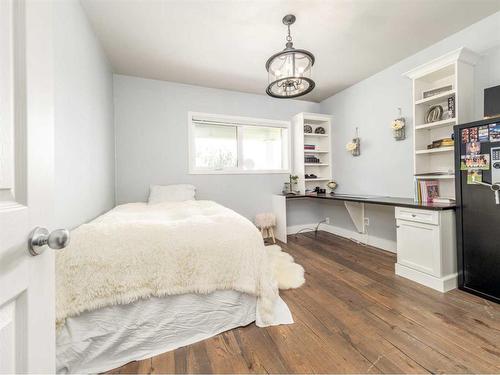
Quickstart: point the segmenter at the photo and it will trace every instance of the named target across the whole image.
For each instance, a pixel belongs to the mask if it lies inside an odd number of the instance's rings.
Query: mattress
[[[131,304],[111,306],[92,311],[88,311],[74,317],[68,318],[57,336],[57,373],[95,373],[113,369],[134,360],[140,360],[206,339],[228,330],[255,322],[259,326],[263,325],[259,316],[256,297],[231,290],[226,290],[204,295],[196,294],[187,294],[158,298],[154,297],[137,301]],[[282,299],[278,298],[275,303],[272,325],[294,323],[290,311]]]

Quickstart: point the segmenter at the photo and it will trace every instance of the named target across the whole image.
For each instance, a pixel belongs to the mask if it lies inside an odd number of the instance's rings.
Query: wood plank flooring
[[[306,284],[298,289],[279,292],[293,313],[295,324],[258,329],[254,324],[226,332],[213,338],[148,359],[130,363],[109,373],[121,373],[500,373],[500,305],[457,290],[442,294],[395,275],[394,271],[395,255],[372,248],[355,244],[348,240],[320,231],[316,240],[313,233],[289,237],[289,243],[281,246],[306,269]]]

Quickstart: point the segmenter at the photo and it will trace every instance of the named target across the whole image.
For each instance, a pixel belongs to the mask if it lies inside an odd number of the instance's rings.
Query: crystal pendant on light
[[[285,49],[271,56],[266,63],[266,69],[268,72],[268,77],[269,83],[265,93],[276,98],[295,98],[306,94],[312,91],[315,86],[315,82],[311,79],[312,67],[315,61],[313,54],[306,50],[294,48],[290,31],[290,25],[294,23],[297,18],[293,15],[286,15],[283,19],[283,23],[287,26],[288,30],[287,41]]]

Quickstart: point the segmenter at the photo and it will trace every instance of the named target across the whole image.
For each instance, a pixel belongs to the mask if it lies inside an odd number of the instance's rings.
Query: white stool
[[[256,225],[261,231],[263,238],[267,238],[271,236],[273,243],[276,243],[273,228],[276,224],[276,216],[272,213],[262,213],[256,215],[255,222]],[[267,235],[266,237],[266,233],[267,231]]]

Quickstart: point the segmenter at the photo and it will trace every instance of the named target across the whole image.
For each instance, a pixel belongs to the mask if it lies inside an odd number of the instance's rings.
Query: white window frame
[[[189,174],[279,174],[290,174],[291,168],[291,121],[274,120],[237,116],[233,116],[189,111],[188,114],[188,142]],[[229,126],[243,127],[248,126],[273,127],[287,129],[286,144],[282,151],[287,151],[287,163],[286,168],[278,170],[244,170],[239,167],[232,169],[214,170],[200,169],[196,169],[195,158],[195,123],[199,120],[225,124]],[[241,160],[241,154],[240,139],[238,136],[238,160]]]

